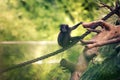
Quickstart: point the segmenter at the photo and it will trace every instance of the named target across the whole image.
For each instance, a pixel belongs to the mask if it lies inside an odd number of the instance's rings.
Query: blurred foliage
[[[64,80],[70,78],[67,76],[71,76],[68,73],[68,72],[62,70],[59,63],[62,58],[67,58],[69,60],[73,60],[71,61],[76,62],[79,54],[82,50],[83,49],[77,50],[75,49],[82,48],[80,45],[78,45],[62,53],[44,60],[36,62],[31,65],[24,66],[20,68],[14,69],[10,71],[3,74],[1,78],[3,80],[22,80],[50,80],[48,79],[57,80]],[[13,44],[11,45],[0,45],[0,51],[2,54],[0,55],[0,59],[1,63],[0,66],[0,70],[5,69],[12,66],[17,65],[15,64],[21,63],[25,61],[33,59],[41,56],[47,54],[56,50],[59,48],[58,45],[54,44],[22,44],[16,45],[18,44]]]
[[[68,0],[0,0],[0,9],[1,13],[0,18],[0,34],[1,32],[0,39],[1,41],[6,40],[56,40],[57,35],[59,31],[59,25],[63,23],[69,24],[71,26],[80,21],[89,21],[93,20],[97,18],[98,14],[96,11],[98,8],[97,3],[100,1],[96,0],[97,1],[91,0],[74,0],[76,1],[71,0],[67,1]],[[78,28],[74,34],[78,34],[79,35],[83,33],[83,29],[80,28],[79,30]],[[111,0],[111,1],[109,0],[109,3],[110,2],[114,2]],[[105,0],[106,3],[108,0]]]
[[[99,8],[97,4],[98,3],[103,0],[52,0],[0,0],[0,35],[0,41],[28,41],[51,40],[56,40],[59,32],[59,25],[65,23],[65,24],[69,24],[71,26],[81,21],[87,22],[88,21],[92,21],[97,19],[101,19],[108,11],[106,9],[104,10],[99,10]],[[0,79],[5,80],[50,80],[48,79],[55,80],[68,80],[70,75],[69,76],[68,72],[64,72],[62,71],[60,65],[59,67],[59,62],[61,58],[66,58],[71,61],[76,62],[79,55],[82,51],[83,47],[79,45],[77,45],[77,46],[51,58],[41,61],[37,63],[20,68],[14,70],[6,73],[1,76]],[[28,60],[44,55],[44,54],[52,52],[59,48],[58,47],[58,46],[52,44],[50,45],[46,45],[40,44],[42,45],[25,44],[15,45],[17,44],[8,45],[4,45],[0,44],[0,62],[1,62],[0,66],[0,70]],[[80,35],[86,31],[81,27],[75,30],[77,31],[73,31],[72,36],[76,36]],[[114,0],[104,0],[105,4],[113,5]],[[86,38],[89,38],[93,35],[90,35]]]

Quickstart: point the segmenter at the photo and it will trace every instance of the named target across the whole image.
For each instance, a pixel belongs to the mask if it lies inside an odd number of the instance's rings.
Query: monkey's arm
[[[73,30],[77,28],[77,27],[83,23],[84,22],[79,22],[79,23],[75,25],[72,27],[71,26],[71,30]]]

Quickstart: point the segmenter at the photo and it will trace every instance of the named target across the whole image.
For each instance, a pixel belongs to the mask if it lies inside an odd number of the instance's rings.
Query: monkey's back
[[[58,43],[61,47],[65,47],[69,45],[70,41],[70,37],[69,33],[65,32],[66,33],[60,32],[58,36]]]

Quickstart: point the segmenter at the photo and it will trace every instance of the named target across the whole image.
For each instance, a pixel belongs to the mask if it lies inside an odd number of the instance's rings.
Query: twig
[[[113,11],[113,8],[109,6],[108,5],[101,2],[99,3],[103,5],[99,7],[105,7],[109,9],[111,11]]]

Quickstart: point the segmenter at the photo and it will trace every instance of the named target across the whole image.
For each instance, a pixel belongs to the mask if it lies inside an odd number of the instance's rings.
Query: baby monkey
[[[65,24],[61,24],[60,27],[60,32],[58,36],[58,44],[62,47],[66,47],[72,44],[75,40],[81,38],[78,36],[74,37],[70,37],[72,36],[70,35],[72,30],[74,30],[81,24],[83,23],[81,22],[79,22],[79,23],[73,26],[74,27],[69,27],[69,25]]]

